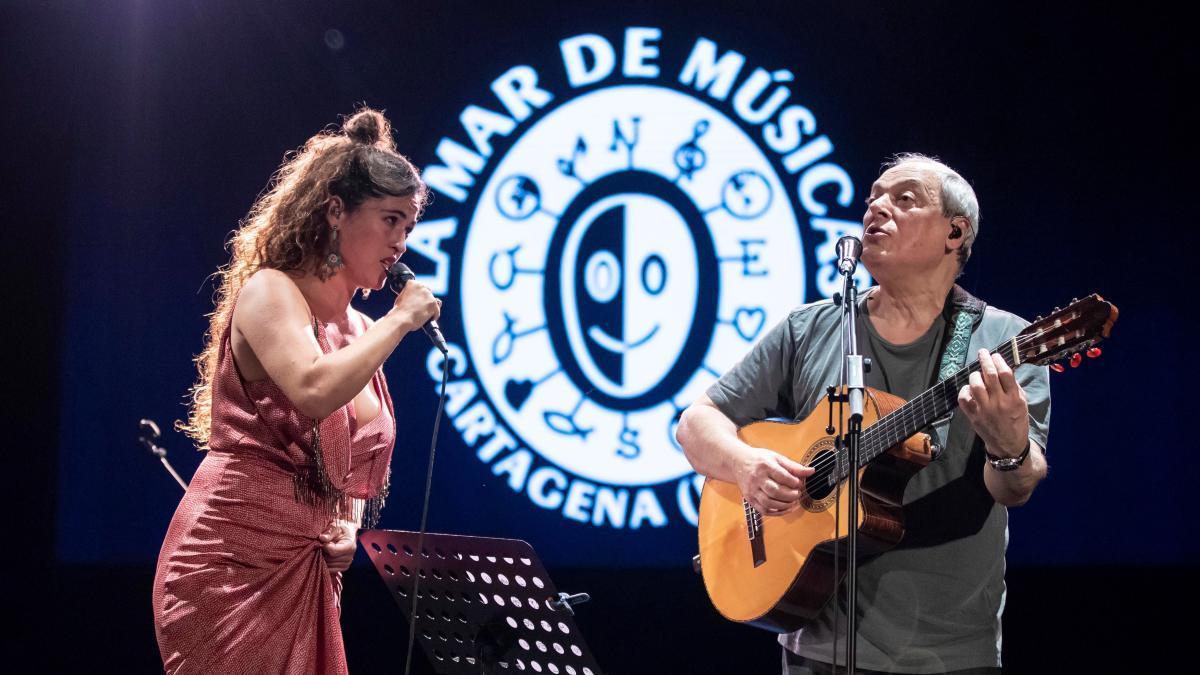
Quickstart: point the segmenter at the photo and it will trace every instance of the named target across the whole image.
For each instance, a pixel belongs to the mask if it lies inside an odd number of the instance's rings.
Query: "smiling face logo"
[[[610,395],[625,397],[638,392],[647,378],[638,376],[638,368],[630,367],[661,328],[662,322],[633,310],[637,297],[650,298],[661,294],[665,287],[661,255],[645,252],[647,242],[637,242],[638,229],[630,222],[637,211],[651,211],[633,200],[610,198],[592,206],[583,215],[574,236],[569,237],[560,266],[562,317],[567,330],[572,355],[590,381]],[[636,266],[634,257],[644,257],[647,265],[657,270],[654,283],[641,284],[626,273]]]
[[[613,409],[634,410],[662,399],[681,387],[699,364],[692,358],[710,338],[715,311],[712,284],[700,285],[700,272],[717,266],[712,243],[701,214],[679,188],[657,175],[636,171],[618,172],[592,183],[569,205],[549,248],[548,267],[556,272],[558,283],[544,294],[550,337],[564,369],[580,389],[593,391],[594,399]]]

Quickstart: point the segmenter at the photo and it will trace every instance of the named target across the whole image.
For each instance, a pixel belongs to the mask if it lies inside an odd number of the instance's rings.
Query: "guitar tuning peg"
[[[1072,297],[1071,304],[1075,304],[1079,301],[1077,297],[1073,298]]]
[[[1057,306],[1052,310],[1052,313],[1059,313],[1061,310],[1061,308]]]
[[[1078,353],[1074,353],[1070,358],[1069,363],[1071,368],[1077,368],[1081,364],[1082,360],[1082,355]]]
[[[1048,367],[1055,372],[1061,373],[1065,371],[1065,368],[1059,363],[1053,363]]]
[[[1097,347],[1093,347],[1087,350],[1086,355],[1090,358],[1098,358],[1102,353],[1101,349]]]

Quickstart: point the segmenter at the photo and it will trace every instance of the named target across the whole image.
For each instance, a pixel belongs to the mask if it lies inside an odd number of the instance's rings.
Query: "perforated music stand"
[[[603,675],[575,624],[570,607],[564,603],[530,544],[519,540],[426,533],[419,555],[417,549],[418,532],[366,529],[359,538],[394,600],[412,622],[412,591],[419,574],[415,639],[420,643],[436,672],[449,675],[490,673],[548,675]]]

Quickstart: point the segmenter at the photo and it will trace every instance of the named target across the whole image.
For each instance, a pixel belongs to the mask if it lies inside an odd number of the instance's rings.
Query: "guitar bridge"
[[[760,512],[743,499],[743,503],[747,528],[747,534],[750,542],[754,568],[766,563],[766,557],[762,516]]]

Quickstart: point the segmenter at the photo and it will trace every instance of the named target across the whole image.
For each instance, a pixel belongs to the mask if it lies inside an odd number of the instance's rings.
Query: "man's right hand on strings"
[[[797,508],[805,478],[813,473],[813,469],[768,449],[749,447],[745,457],[738,468],[736,478],[744,498],[764,515],[781,515]]]

